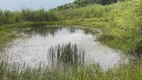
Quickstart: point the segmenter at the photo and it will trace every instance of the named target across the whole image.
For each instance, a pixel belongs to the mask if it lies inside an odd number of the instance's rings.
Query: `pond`
[[[45,27],[38,27],[20,30],[19,29],[16,33],[19,35],[22,35],[22,37],[18,37],[14,40],[7,44],[2,52],[4,54],[5,54],[4,58],[7,62],[9,64],[24,64],[29,67],[35,67],[42,64],[49,66],[59,64],[68,64],[73,63],[78,65],[83,64],[87,64],[98,63],[103,69],[107,69],[112,68],[115,66],[119,65],[120,63],[124,63],[128,61],[128,57],[125,55],[120,52],[122,51],[117,51],[106,46],[101,44],[98,40],[97,42],[97,30],[90,28],[73,27],[69,27],[61,26],[63,27],[51,26],[47,26]]]

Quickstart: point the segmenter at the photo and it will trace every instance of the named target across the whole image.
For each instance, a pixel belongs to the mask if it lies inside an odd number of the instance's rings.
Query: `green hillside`
[[[117,3],[115,3],[108,5],[103,5],[94,3],[92,4],[87,5],[83,7],[74,8],[73,6],[77,5],[75,3],[69,4],[67,4],[61,7],[59,7],[56,9],[50,10],[49,12],[57,16],[60,20],[62,24],[79,25],[88,26],[99,28],[104,32],[104,35],[98,39],[100,40],[100,41],[110,46],[111,47],[125,51],[127,53],[133,53],[138,52],[136,53],[141,53],[140,47],[141,48],[142,48],[142,44],[141,37],[142,37],[141,32],[141,19],[142,15],[141,14],[142,10],[141,6],[142,2],[141,0],[128,0],[124,1],[117,1]],[[80,0],[76,0],[78,1]]]

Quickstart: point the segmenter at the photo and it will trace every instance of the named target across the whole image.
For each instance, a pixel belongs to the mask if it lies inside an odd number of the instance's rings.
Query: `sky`
[[[11,11],[16,10],[20,10],[22,8],[27,8],[36,9],[34,10],[38,9],[43,8],[47,10],[54,8],[56,8],[56,7],[64,4],[73,2],[75,0],[0,0],[0,9],[4,9],[13,10]]]

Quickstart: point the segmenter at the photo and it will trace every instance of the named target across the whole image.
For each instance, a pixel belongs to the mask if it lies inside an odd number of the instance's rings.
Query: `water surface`
[[[72,45],[76,44],[78,48],[84,50],[85,52],[84,58],[85,62],[85,63],[90,64],[96,62],[94,63],[99,63],[102,67],[106,69],[111,68],[114,66],[118,65],[121,61],[124,62],[127,60],[126,56],[120,52],[109,48],[101,44],[100,42],[96,41],[96,36],[95,32],[91,29],[77,28],[57,27],[38,27],[36,28],[27,29],[23,30],[20,30],[16,33],[24,35],[22,36],[24,37],[20,37],[13,41],[6,45],[8,46],[4,49],[3,53],[7,54],[6,55],[7,62],[11,64],[12,63],[23,64],[24,62],[27,66],[32,67],[34,67],[40,65],[41,63],[46,65],[50,65],[52,62],[49,57],[49,50],[52,46],[53,47],[60,45],[66,45],[70,43]]]

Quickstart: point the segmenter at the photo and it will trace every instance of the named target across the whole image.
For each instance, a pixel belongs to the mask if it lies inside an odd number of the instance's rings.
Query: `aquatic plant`
[[[72,45],[73,44],[69,43],[65,45],[60,45],[60,44],[54,47],[51,46],[49,49],[48,54],[49,54],[48,57],[49,57],[51,61],[49,62],[53,63],[54,66],[55,64],[54,63],[56,62],[56,64],[66,66],[80,66],[84,64],[85,56],[85,50],[81,49],[80,50],[76,44]]]

